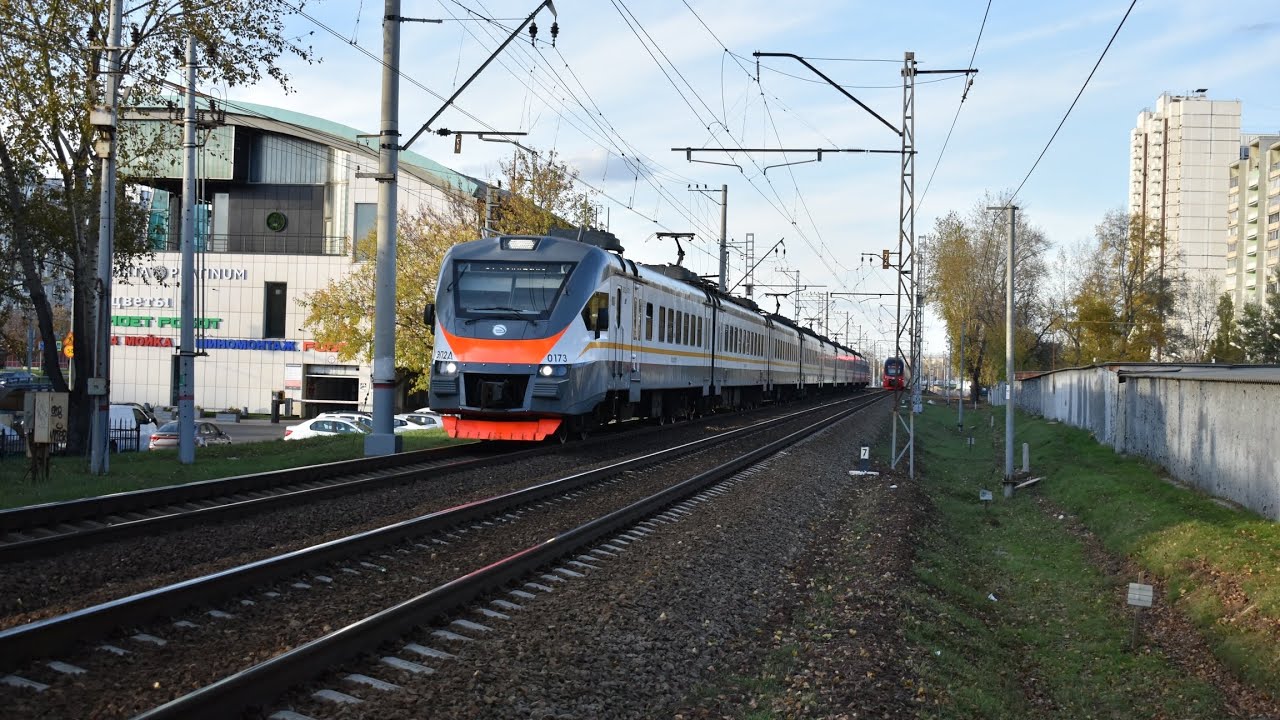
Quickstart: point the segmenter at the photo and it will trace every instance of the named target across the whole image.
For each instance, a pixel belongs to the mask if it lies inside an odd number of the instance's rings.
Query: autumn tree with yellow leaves
[[[465,195],[455,195],[446,209],[425,209],[413,214],[402,213],[398,220],[396,275],[396,325],[395,364],[410,393],[428,388],[433,341],[432,329],[423,323],[423,308],[434,300],[442,261],[449,248],[457,244],[478,239],[485,204]],[[575,190],[576,172],[550,152],[544,157],[519,152],[502,165],[503,178],[490,186],[491,200],[496,206],[490,228],[500,234],[544,234],[552,227],[592,226],[595,218],[589,195]],[[342,361],[368,362],[372,359],[376,263],[371,260],[358,263],[351,273],[302,300],[307,313],[302,325],[321,343],[331,343],[341,348],[338,354]],[[356,257],[376,258],[376,231],[356,240]]]

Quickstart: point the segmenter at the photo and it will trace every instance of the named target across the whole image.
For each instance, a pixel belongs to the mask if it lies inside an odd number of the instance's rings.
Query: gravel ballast
[[[894,477],[852,478],[847,472],[858,465],[858,442],[872,440],[884,426],[888,407],[841,422],[772,459],[730,490],[701,505],[675,523],[659,523],[656,531],[585,573],[521,603],[508,620],[487,619],[491,632],[471,631],[472,641],[445,641],[428,628],[404,640],[456,654],[456,659],[425,661],[435,672],[424,676],[396,670],[378,661],[389,652],[424,663],[396,647],[350,664],[264,709],[264,716],[285,707],[315,718],[455,718],[638,718],[715,713],[716,700],[690,702],[700,690],[713,693],[725,674],[753,664],[757,654],[777,648],[772,626],[803,585],[801,578],[834,521],[871,494],[882,493],[881,502],[910,504],[909,498],[888,489]],[[342,706],[312,697],[321,688],[339,691],[364,700],[358,705]],[[376,690],[345,679],[352,673],[373,676],[400,686],[401,690]],[[866,570],[880,576],[886,570],[870,563]]]

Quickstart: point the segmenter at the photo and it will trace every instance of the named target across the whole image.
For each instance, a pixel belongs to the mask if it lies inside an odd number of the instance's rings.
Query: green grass
[[[908,605],[917,610],[907,635],[928,660],[925,676],[942,689],[942,704],[927,716],[942,718],[1161,717],[1214,718],[1226,715],[1217,691],[1167,660],[1158,650],[1133,653],[1127,647],[1133,616],[1124,604],[1125,585],[1140,578],[1111,576],[1093,564],[1079,540],[1033,501],[1040,494],[1079,520],[1111,554],[1127,557],[1174,590],[1156,602],[1171,602],[1194,619],[1210,639],[1216,653],[1243,676],[1270,692],[1276,689],[1277,650],[1270,638],[1276,617],[1277,534],[1272,524],[1248,513],[1227,509],[1198,493],[1166,483],[1148,463],[1120,456],[1094,442],[1086,432],[1019,415],[1015,444],[1030,443],[1033,473],[1047,478],[1010,501],[1000,498],[1003,426],[989,427],[989,409],[965,415],[977,443],[971,451],[954,429],[955,412],[934,405],[916,420],[919,475],[935,504],[938,520],[920,549]],[[1233,587],[1248,595],[1250,622],[1240,622],[1241,602]],[[997,498],[988,509],[978,503],[978,489],[991,489]]]
[[[287,442],[280,440],[197,448],[195,464],[182,466],[178,461],[176,449],[114,454],[110,456],[109,473],[103,477],[90,474],[87,459],[79,457],[56,457],[52,459],[48,482],[34,482],[27,477],[28,463],[25,457],[8,457],[0,462],[0,509],[93,496],[351,459],[363,456],[364,437],[317,438]],[[419,450],[453,443],[442,430],[411,432],[402,436],[405,450]]]

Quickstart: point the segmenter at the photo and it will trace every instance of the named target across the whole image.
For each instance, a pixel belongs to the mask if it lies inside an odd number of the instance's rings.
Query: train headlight
[[[539,366],[537,373],[540,376],[545,378],[556,377],[565,377],[568,373],[568,367],[564,365],[553,365],[548,364]]]
[[[456,362],[450,361],[437,363],[437,369],[440,374],[445,375],[453,375],[457,373],[458,369]]]

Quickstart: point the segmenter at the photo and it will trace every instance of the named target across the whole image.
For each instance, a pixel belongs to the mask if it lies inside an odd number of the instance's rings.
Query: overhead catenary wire
[[[967,79],[950,126],[943,144],[936,159],[919,201],[916,205],[916,213],[920,211],[942,159],[946,151],[972,84],[972,78]],[[978,48],[984,32],[992,1],[988,0],[967,68],[973,68]]]
[[[1132,0],[1129,6],[1077,94],[1053,133],[1022,181],[1008,199],[1005,206],[1011,205],[1038,165],[1045,155],[1072,112],[1115,40],[1136,5],[1137,0]]]
[[[615,8],[649,55],[659,67],[698,121],[710,132],[715,123],[708,123],[694,107],[684,92],[672,78],[653,51],[656,50],[663,58],[679,74],[669,58],[622,0],[610,0]],[[782,206],[783,200],[777,189],[753,158],[747,153],[747,159],[759,172],[758,177],[763,177],[774,196],[773,200],[757,185],[751,177],[746,177],[749,185],[785,219],[796,229],[802,240],[819,256],[840,267],[839,261],[834,258],[829,251],[825,253],[818,248],[799,225],[795,218],[789,215]],[[696,90],[685,80],[686,84],[698,101],[714,120],[715,114]],[[733,136],[729,128],[725,127],[726,136],[737,146],[737,151],[744,152],[741,144]],[[733,151],[728,148],[713,135],[713,139],[720,148],[732,157]],[[828,271],[838,280],[828,266]],[[685,79],[681,73],[680,78]],[[653,49],[649,49],[652,43]],[[706,27],[705,21],[702,26]],[[644,38],[640,37],[643,32]]]
[[[637,183],[642,176],[656,193],[694,225],[699,225],[703,234],[710,237],[716,234],[710,226],[699,222],[696,217],[684,211],[683,206],[671,191],[665,189],[651,178],[644,163],[637,162],[634,156],[629,158],[623,147],[632,148],[607,120],[592,100],[597,112],[593,113],[586,106],[568,87],[568,83],[547,62],[547,73],[552,76],[546,83],[531,72],[529,81],[537,84],[545,91],[537,94],[543,98],[552,97],[569,113],[574,114],[567,102],[554,91],[556,86],[564,87],[566,93],[582,110],[589,123],[594,124],[599,132],[599,137],[593,137],[594,134],[563,113],[558,114],[587,139],[597,144],[609,154],[611,145],[621,159],[631,168]],[[516,47],[514,51],[531,60],[530,67],[535,68],[546,60],[538,53],[531,53],[527,47]],[[639,215],[647,217],[635,210],[634,201],[623,203],[579,178],[580,182]],[[514,78],[532,90],[525,78],[500,59],[499,64]],[[483,45],[483,41],[468,30],[474,39]],[[705,249],[695,246],[699,251],[710,256]],[[506,29],[498,23],[492,24],[500,29]],[[475,12],[458,3],[454,2],[470,12]],[[656,222],[655,218],[646,218]],[[611,135],[617,138],[616,143]]]

